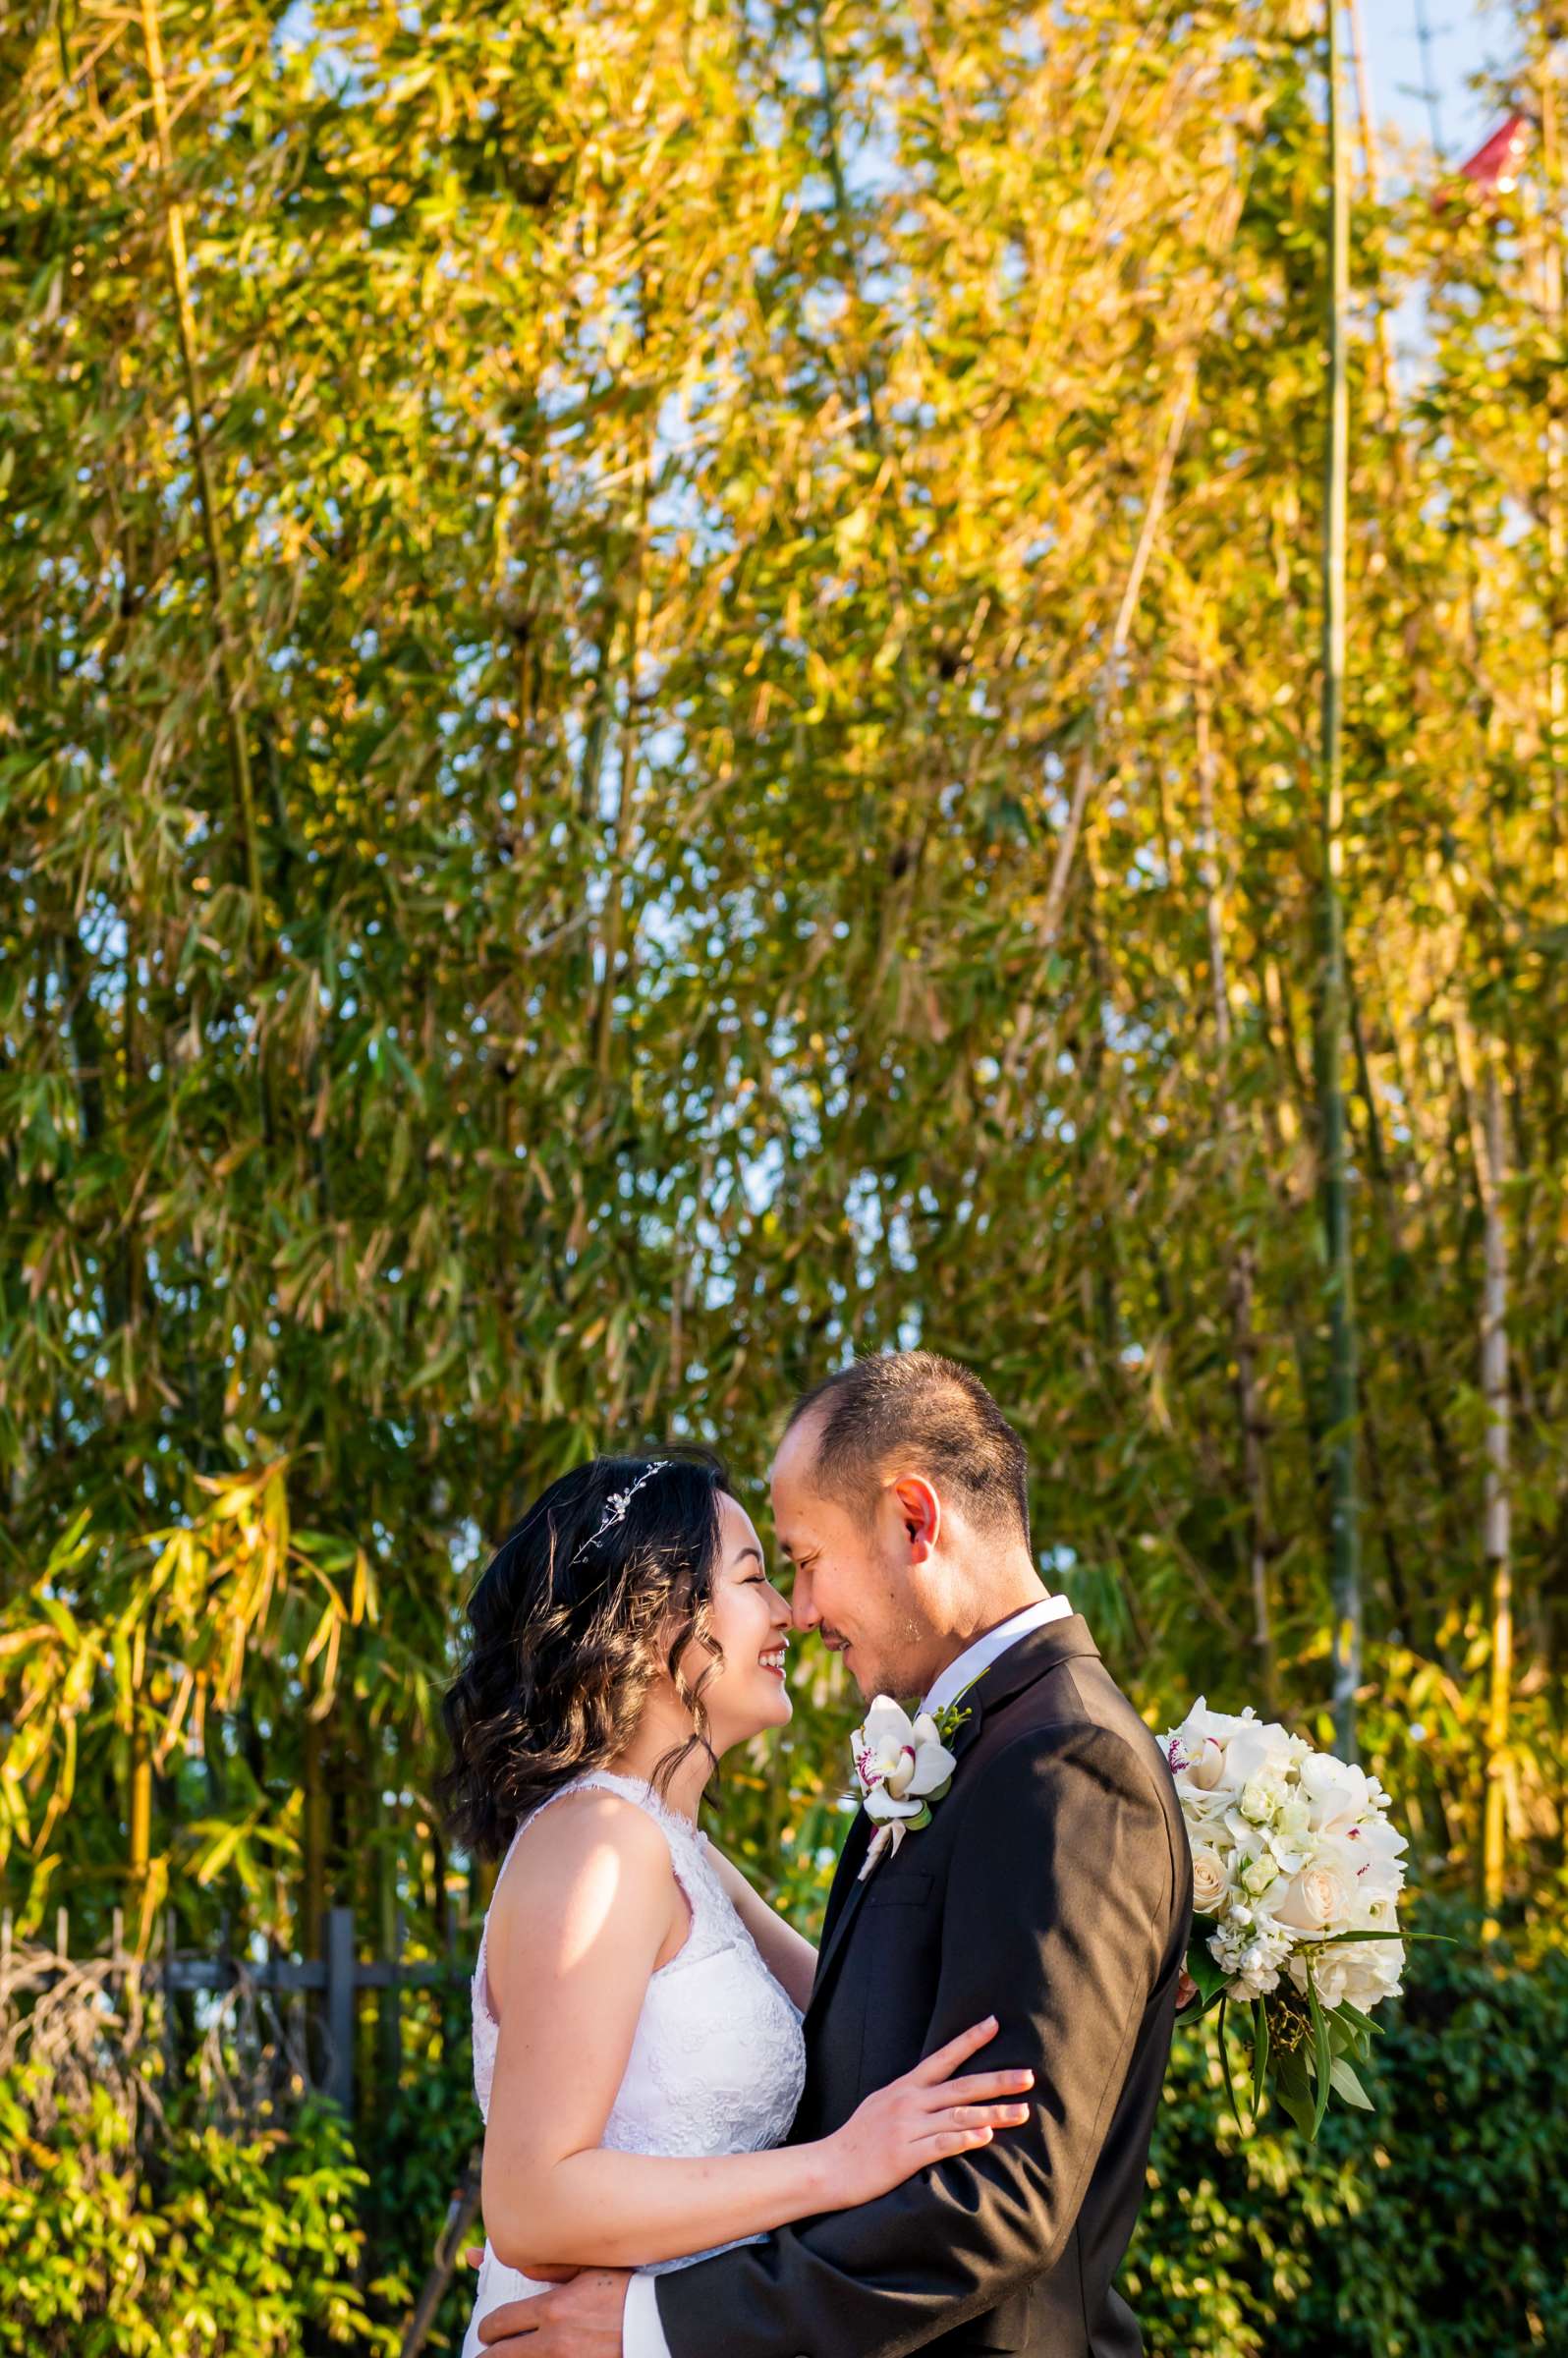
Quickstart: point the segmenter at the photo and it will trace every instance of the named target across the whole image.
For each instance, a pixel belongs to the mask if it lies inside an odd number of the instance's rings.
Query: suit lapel
[[[805,2020],[810,2023],[825,1992],[828,1964],[836,1955],[867,1888],[859,1879],[873,1829],[863,1807],[853,1821],[840,1855],[824,1918],[823,1936]]]
[[[839,1855],[824,1911],[821,1941],[823,1948],[832,1940],[836,1926],[849,1895],[856,1887],[856,1879],[868,1844],[870,1828],[863,1809],[857,1809],[850,1822]]]
[[[979,1736],[985,1710],[993,1712],[1066,1658],[1098,1654],[1082,1616],[1072,1614],[1030,1633],[991,1664],[961,1699],[970,1713],[955,1733],[950,1748],[959,1767]],[[864,1881],[858,1879],[874,1829],[863,1807],[853,1823],[840,1857],[824,1919],[824,1931],[806,2020],[809,2026],[825,1998],[830,1971],[839,1958],[868,1890],[884,1862]]]
[[[815,1971],[811,2001],[806,2018],[809,2023],[825,1993],[829,1971],[847,1941],[851,1928],[872,1881],[890,1863],[883,1859],[865,1881],[859,1879],[875,1827],[863,1807],[856,1817],[841,1856],[824,1920],[823,1938]],[[981,1715],[978,1687],[964,1698],[970,1714],[956,1732],[950,1747],[957,1763],[977,1735]]]

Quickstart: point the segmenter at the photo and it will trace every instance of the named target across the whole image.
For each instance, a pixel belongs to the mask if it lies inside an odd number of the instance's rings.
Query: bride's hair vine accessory
[[[588,1539],[577,1549],[574,1561],[586,1554],[612,1529],[624,1521],[631,1502],[642,1488],[657,1474],[668,1469],[676,1460],[653,1460],[645,1467],[644,1471],[624,1488],[611,1494],[606,1503],[599,1523]]]

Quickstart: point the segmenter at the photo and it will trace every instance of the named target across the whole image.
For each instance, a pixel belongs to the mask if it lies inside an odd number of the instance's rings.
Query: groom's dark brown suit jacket
[[[952,1743],[959,1765],[929,1823],[859,1881],[870,1831],[863,1813],[851,1829],[830,1895],[808,2029],[808,2078],[792,2140],[814,2140],[840,2127],[864,2098],[991,2012],[1001,2030],[968,2069],[1031,2065],[1036,2076],[1029,2126],[999,2131],[990,2145],[924,2170],[888,2195],[849,2212],[825,2215],[657,2279],[656,2299],[673,2358],[897,2358],[898,2353],[1024,2352],[1035,2358],[1132,2358],[1143,2346],[1135,2317],[1111,2285],[1135,2222],[1170,2039],[1191,1909],[1190,1857],[1175,1790],[1158,1746],[1106,1671],[1082,1617],[1070,1616],[1032,1632],[996,1660],[966,1699],[974,1712]]]

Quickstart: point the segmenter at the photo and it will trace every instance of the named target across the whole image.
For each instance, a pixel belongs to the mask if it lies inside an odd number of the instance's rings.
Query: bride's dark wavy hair
[[[693,1736],[658,1763],[654,1781],[664,1788],[682,1761],[708,1741],[702,1692],[723,1662],[707,1622],[721,1537],[719,1498],[732,1493],[728,1473],[716,1456],[694,1451],[671,1458],[599,1458],[558,1479],[529,1508],[482,1574],[469,1601],[470,1644],[467,1658],[441,1705],[451,1757],[437,1780],[437,1797],[458,1843],[484,1858],[499,1857],[522,1819],[568,1780],[614,1758],[631,1739],[653,1677],[667,1671],[693,1716]],[[684,1677],[680,1659],[695,1639],[711,1657],[694,1683]]]

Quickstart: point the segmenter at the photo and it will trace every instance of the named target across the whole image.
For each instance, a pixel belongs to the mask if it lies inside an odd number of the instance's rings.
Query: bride
[[[972,2150],[1025,2117],[1026,2070],[954,2076],[996,2032],[987,2019],[866,2101],[838,2131],[813,2143],[785,2144],[805,2082],[804,2014],[817,1954],[697,1828],[700,1801],[723,1754],[791,1716],[785,1674],[790,1608],[769,1582],[757,1535],[716,1461],[685,1457],[600,1459],[558,1480],[536,1500],[486,1570],[470,1601],[471,1652],[443,1706],[452,1750],[441,1792],[460,1841],[503,1863],[481,1937],[473,1990],[475,2083],[485,2126],[481,2191],[487,2238],[463,2358],[481,2358],[480,2322],[491,2310],[544,2289],[527,2272],[598,2266],[670,2269],[794,2220],[869,2202],[944,2157]]]

